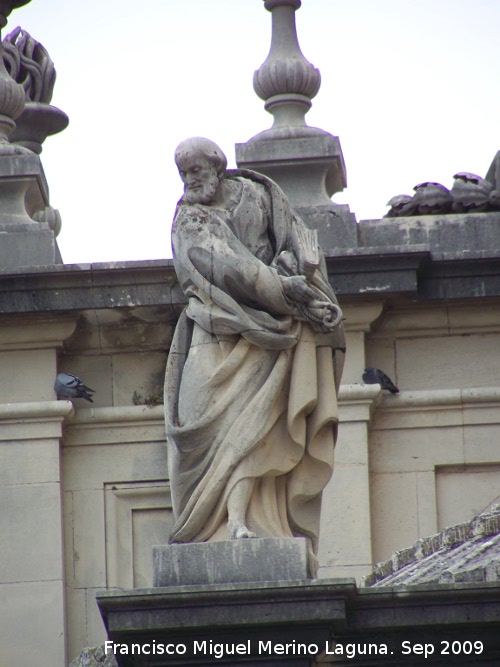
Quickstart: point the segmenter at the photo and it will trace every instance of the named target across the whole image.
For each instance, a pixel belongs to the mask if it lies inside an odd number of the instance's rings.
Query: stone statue
[[[174,156],[185,188],[176,210],[172,232],[173,259],[179,282],[189,301],[178,322],[167,365],[165,395],[169,464],[175,522],[170,542],[188,542],[259,537],[307,537],[314,567],[317,548],[322,491],[331,477],[338,420],[337,397],[345,351],[341,311],[326,277],[324,260],[317,245],[316,235],[291,211],[283,191],[267,177],[247,170],[227,171],[226,157],[216,144],[205,138],[190,138],[179,145]]]

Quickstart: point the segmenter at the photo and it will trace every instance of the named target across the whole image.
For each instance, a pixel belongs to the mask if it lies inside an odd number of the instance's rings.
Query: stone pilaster
[[[379,385],[362,385],[361,376],[366,365],[365,354],[366,345],[365,337],[383,310],[383,301],[373,301],[346,307],[344,311],[347,347],[346,364],[343,377],[346,383],[341,386],[339,397],[339,413],[340,419],[339,436],[335,453],[335,468],[333,476],[323,494],[323,504],[319,554],[320,568],[319,577],[344,576],[361,577],[371,571],[372,561],[369,428],[375,410],[382,398]]]
[[[2,600],[0,611],[0,644],[2,648],[2,661],[10,667],[20,667],[39,663],[42,654],[44,664],[58,666],[65,665],[65,607],[61,483],[59,450],[63,419],[73,410],[69,401],[39,401],[37,402],[1,404],[0,410],[0,502],[3,510],[0,517],[0,528],[2,555],[0,567],[0,596]]]
[[[63,666],[66,659],[66,648],[62,502],[60,447],[64,419],[74,410],[70,401],[56,401],[53,386],[57,371],[56,350],[75,328],[76,318],[62,318],[58,321],[41,317],[4,319],[0,334],[0,364],[3,380],[0,384],[0,503],[3,509],[0,518],[0,540],[2,556],[0,564],[0,643],[3,661],[10,667],[20,667],[39,663],[41,654],[45,665]]]

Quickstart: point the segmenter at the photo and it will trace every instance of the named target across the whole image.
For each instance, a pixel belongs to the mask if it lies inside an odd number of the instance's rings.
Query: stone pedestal
[[[153,547],[154,586],[169,586],[214,584],[244,582],[282,581],[304,580],[309,578],[307,544],[305,538],[266,538],[187,544],[176,544]]]
[[[304,128],[301,136],[295,136],[292,132],[285,138],[273,138],[272,129],[253,138],[246,143],[236,144],[236,160],[239,168],[251,169],[264,174],[278,183],[287,196],[293,209],[297,211],[309,227],[317,230],[320,246],[326,250],[331,248],[354,247],[358,246],[356,218],[346,205],[336,204],[329,199],[335,193],[343,190],[346,185],[346,177],[344,161],[338,137],[332,135],[317,128]]]
[[[45,209],[49,201],[48,187],[40,160],[35,154],[29,155],[10,155],[0,156],[0,200],[2,204],[0,215],[0,265],[3,269],[19,267],[50,265],[60,262],[54,231],[47,222],[37,222],[32,218],[36,213]]]

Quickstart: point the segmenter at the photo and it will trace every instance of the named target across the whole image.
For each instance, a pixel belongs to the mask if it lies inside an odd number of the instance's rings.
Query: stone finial
[[[49,104],[52,98],[53,91],[56,75],[54,64],[45,48],[26,31],[18,26],[4,38],[2,46],[5,65],[9,73],[16,82],[22,85],[25,93],[26,102],[41,102]]]
[[[0,232],[2,240],[0,247],[0,266],[4,269],[33,266],[50,265],[62,262],[55,238],[61,226],[60,214],[50,206],[48,188],[40,158],[35,154],[40,152],[43,139],[30,137],[28,141],[21,141],[16,135],[24,125],[34,125],[31,121],[26,123],[28,106],[33,105],[53,109],[47,102],[26,102],[27,99],[50,99],[54,73],[51,62],[35,41],[20,29],[16,29],[7,39],[9,55],[5,56],[4,47],[0,37]],[[28,4],[29,0],[0,0],[0,27],[5,27],[8,15],[14,8]],[[41,123],[39,113],[37,124],[44,126],[40,136],[45,137],[52,133],[50,111],[48,116],[42,111]],[[17,71],[26,88],[11,77],[5,63],[12,67],[12,57],[19,65]],[[17,39],[26,47],[23,51],[18,49]]]
[[[45,48],[26,31],[17,26],[3,41],[3,57],[7,70],[14,80],[23,87],[26,102],[22,114],[18,117],[15,129],[10,137],[10,142],[24,147],[38,154],[42,152],[42,144],[47,137],[64,130],[70,121],[64,112],[50,104],[56,77],[54,64]]]
[[[15,120],[22,114],[25,104],[25,95],[23,87],[14,81],[7,71],[4,62],[2,45],[0,43],[0,155],[9,155],[22,154],[26,153],[26,149],[19,146],[14,146],[9,143],[9,136],[15,128]],[[7,18],[13,9],[28,4],[29,0],[0,0],[0,28],[4,28],[7,22]]]
[[[236,161],[238,166],[262,173],[277,182],[286,194],[293,208],[299,213],[310,228],[317,230],[320,245],[326,248],[341,247],[352,247],[357,245],[357,227],[355,218],[347,206],[334,204],[330,198],[346,186],[346,171],[339,138],[320,128],[308,126],[305,120],[305,115],[311,106],[311,99],[319,92],[321,76],[318,70],[303,56],[298,42],[294,12],[301,7],[301,0],[265,0],[264,6],[272,15],[272,39],[268,57],[254,75],[254,88],[258,96],[265,100],[265,107],[274,117],[273,126],[242,143],[236,145]]]
[[[265,8],[272,13],[272,37],[270,51],[266,60],[254,74],[254,89],[258,96],[265,101],[265,107],[274,117],[273,131],[276,136],[280,128],[286,128],[286,133],[291,128],[306,128],[305,115],[311,106],[311,100],[319,91],[321,80],[320,72],[302,55],[297,36],[295,18],[295,12],[301,5],[301,0],[265,0]]]

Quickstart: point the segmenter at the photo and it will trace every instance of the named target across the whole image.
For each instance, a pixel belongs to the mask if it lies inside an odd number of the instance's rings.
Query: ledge
[[[352,643],[355,655],[347,656],[344,651],[333,660],[340,666],[374,664],[398,667],[407,659],[402,657],[402,644],[436,647],[434,656],[429,648],[425,664],[436,667],[444,665],[440,653],[441,644],[456,639],[481,642],[486,655],[485,667],[495,667],[500,657],[500,637],[498,633],[498,616],[500,612],[499,586],[495,584],[467,584],[416,586],[404,591],[386,587],[357,590],[353,580],[332,579],[307,582],[272,582],[243,585],[226,584],[191,587],[178,587],[101,593],[96,597],[111,640],[125,644],[158,641],[187,646],[180,657],[172,658],[172,665],[220,665],[221,660],[212,654],[197,655],[192,640],[234,644],[242,642],[249,647],[244,656],[232,655],[229,663],[251,665],[264,664],[259,648],[263,642],[318,644],[318,657],[327,648],[333,635],[337,646]],[[311,658],[286,655],[279,651],[268,664],[304,666],[311,664]],[[383,657],[366,659],[371,641]],[[146,667],[158,664],[158,659],[145,657],[140,662]]]
[[[59,401],[47,401],[20,403],[0,403],[0,421],[14,420],[18,421],[39,420],[59,420],[67,417],[74,412],[73,404],[67,400]]]
[[[125,311],[142,307],[165,308],[165,320],[172,322],[176,320],[186,301],[176,277],[172,259],[135,262],[118,262],[72,265],[57,265],[0,270],[0,315],[49,312],[65,313],[89,310],[121,309]],[[434,251],[428,243],[416,243],[407,245],[365,246],[350,248],[333,248],[326,252],[327,267],[330,281],[339,297],[362,298],[403,296],[425,300],[432,299],[457,299],[500,296],[500,254],[496,246],[492,249],[446,253]]]
[[[142,405],[138,406],[123,406],[100,408],[89,408],[80,409],[70,416],[65,423],[65,430],[64,447],[79,446],[120,445],[130,443],[139,444],[143,442],[164,442],[166,438],[163,405],[149,406]]]
[[[38,442],[50,440],[57,442],[61,438],[64,419],[73,413],[74,408],[70,401],[48,401],[17,403],[8,403],[0,404],[0,443],[7,445],[24,442]]]
[[[95,424],[111,424],[119,422],[155,421],[159,419],[164,420],[164,405],[158,405],[151,406],[145,405],[139,405],[137,406],[122,406],[98,408],[88,408],[80,409],[71,415],[67,422],[68,426],[73,426]]]
[[[128,308],[148,306],[162,306],[167,308],[168,319],[176,319],[177,314],[185,306],[185,298],[178,284],[173,265],[172,259],[135,262],[119,262],[73,265],[58,265],[24,268],[0,271],[0,314],[6,314],[55,311],[65,312],[112,308]]]
[[[475,388],[426,390],[416,391],[402,391],[397,395],[384,395],[378,407],[372,429],[377,430],[455,426],[492,423],[497,424],[500,418],[500,387],[479,387]]]

